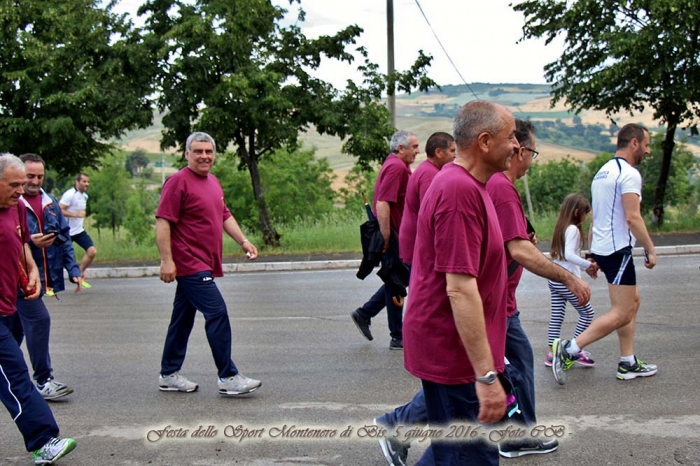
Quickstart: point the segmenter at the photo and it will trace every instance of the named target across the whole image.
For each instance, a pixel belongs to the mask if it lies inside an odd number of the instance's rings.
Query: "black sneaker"
[[[620,380],[630,380],[639,377],[647,377],[655,375],[658,371],[658,366],[653,364],[646,363],[640,360],[635,357],[635,364],[632,365],[626,362],[619,362],[616,378]]]
[[[545,454],[555,451],[558,447],[559,443],[557,439],[549,439],[537,438],[535,439],[529,439],[511,442],[504,442],[499,444],[499,453],[502,457],[509,458],[515,458],[527,455],[538,454]]]
[[[389,348],[392,350],[403,350],[403,343],[402,339],[396,338],[392,338],[390,342]]]
[[[361,316],[358,309],[357,309],[351,313],[351,317],[353,321],[362,335],[369,341],[374,340],[370,330],[370,320],[365,318]]]
[[[410,447],[410,443],[403,443],[391,438],[381,438],[377,439],[382,452],[389,466],[405,466],[407,461],[408,450]],[[374,420],[374,424],[379,425],[376,418]]]

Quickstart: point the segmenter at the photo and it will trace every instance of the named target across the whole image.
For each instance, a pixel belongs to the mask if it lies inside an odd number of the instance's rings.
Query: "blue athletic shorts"
[[[605,275],[609,284],[618,285],[623,285],[636,286],[636,276],[632,254],[632,247],[627,247],[607,256],[592,254],[594,259]]]
[[[72,242],[76,243],[81,246],[84,250],[90,249],[89,248],[94,246],[93,241],[86,231],[83,231],[76,235],[71,236]]]

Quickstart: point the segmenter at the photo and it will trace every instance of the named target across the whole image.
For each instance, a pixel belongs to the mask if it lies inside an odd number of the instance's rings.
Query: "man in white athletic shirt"
[[[86,206],[88,197],[87,192],[90,182],[89,176],[83,173],[78,173],[75,178],[75,187],[68,190],[64,193],[59,202],[63,215],[67,218],[70,228],[70,234],[72,242],[81,246],[86,251],[80,263],[80,268],[82,279],[82,288],[92,288],[85,280],[85,271],[93,261],[97,253],[97,251],[91,238],[85,230],[83,224],[86,213]]]
[[[634,342],[636,315],[640,305],[640,299],[632,255],[632,250],[637,240],[645,250],[645,267],[652,269],[656,264],[657,258],[654,246],[646,228],[640,209],[642,181],[641,175],[635,167],[650,151],[650,136],[648,130],[639,124],[627,124],[618,132],[617,151],[615,157],[602,166],[594,177],[591,187],[593,210],[591,252],[594,259],[606,276],[612,305],[608,313],[599,317],[578,337],[570,341],[557,338],[553,344],[553,374],[558,383],[564,384],[564,373],[573,363],[572,357],[585,347],[617,330],[620,343],[620,361],[618,365],[617,378],[623,380],[652,376],[658,372],[658,366],[640,361],[634,354]]]

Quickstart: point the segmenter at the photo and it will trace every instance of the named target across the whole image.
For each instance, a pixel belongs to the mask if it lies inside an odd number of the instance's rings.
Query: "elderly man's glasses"
[[[523,148],[531,152],[533,161],[539,154],[539,152],[533,149],[529,148],[525,146],[523,146]]]

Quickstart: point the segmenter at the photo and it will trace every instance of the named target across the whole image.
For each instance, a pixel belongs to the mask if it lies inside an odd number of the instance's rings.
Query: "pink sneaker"
[[[545,366],[548,367],[552,367],[553,363],[553,356],[551,351],[549,352],[548,352],[544,361]]]
[[[592,367],[595,365],[595,361],[589,356],[591,356],[589,352],[581,350],[578,354],[574,361],[575,363],[576,364],[585,367]]]

